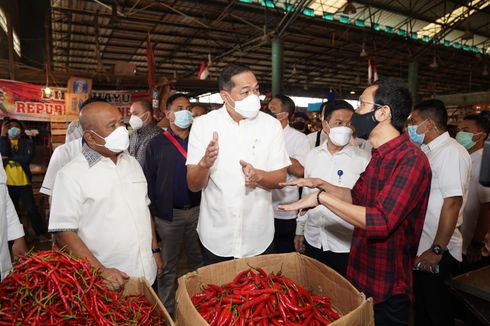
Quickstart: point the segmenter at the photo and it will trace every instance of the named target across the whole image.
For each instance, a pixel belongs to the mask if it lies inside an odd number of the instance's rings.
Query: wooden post
[[[45,53],[46,71],[46,75],[49,76],[51,72],[52,67],[51,58],[51,35],[50,30],[51,32],[51,25],[50,27],[51,21],[51,13],[49,9],[45,20]]]
[[[12,4],[8,4],[7,7],[7,39],[8,47],[9,69],[9,77],[11,80],[15,80],[15,63],[14,42],[13,35],[12,14]]]

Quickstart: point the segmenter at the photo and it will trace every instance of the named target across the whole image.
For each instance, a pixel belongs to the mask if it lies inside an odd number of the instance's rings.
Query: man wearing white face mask
[[[222,71],[219,81],[220,95],[225,103],[221,109],[213,111],[195,121],[190,133],[187,166],[187,177],[189,188],[193,191],[203,190],[198,229],[199,236],[203,247],[203,257],[205,265],[231,259],[257,255],[271,252],[274,232],[274,221],[271,190],[279,187],[279,183],[286,180],[287,167],[291,164],[284,143],[284,133],[280,124],[276,119],[260,110],[259,88],[255,75],[247,66],[231,64]]]
[[[58,172],[54,185],[49,223],[49,231],[54,233],[55,244],[59,247],[64,246],[76,256],[86,258],[93,267],[99,269],[109,285],[114,288],[120,288],[130,276],[146,278],[151,285],[154,281],[157,273],[157,264],[162,267],[161,257],[157,254],[152,253],[152,248],[158,247],[148,207],[147,184],[141,167],[137,161],[127,153],[129,138],[120,112],[113,105],[102,102],[94,102],[84,107],[80,115],[80,121],[84,131],[83,138],[85,142],[81,152]]]
[[[185,94],[174,94],[167,99],[165,114],[171,125],[168,129],[152,139],[147,145],[144,172],[148,182],[148,193],[151,201],[150,210],[155,221],[156,230],[161,239],[160,244],[162,260],[166,262],[163,271],[158,277],[158,288],[159,296],[170,315],[174,312],[177,271],[177,264],[183,244],[185,249],[189,271],[193,271],[202,265],[202,256],[198,236],[196,231],[199,215],[199,206],[202,192],[193,192],[188,189],[186,177],[187,177],[186,162],[189,132],[193,119],[190,110],[190,102]]]
[[[143,101],[137,101],[132,104],[130,108],[130,118],[129,123],[133,131],[129,139],[129,154],[133,156],[137,159],[141,166],[144,166],[144,161],[146,149],[146,146],[151,139],[162,133],[162,129],[156,126],[156,122],[152,114],[152,109],[150,103]]]
[[[310,151],[305,162],[305,178],[318,178],[335,185],[352,189],[360,175],[364,171],[370,160],[370,153],[353,145],[349,144],[352,135],[351,118],[354,112],[353,108],[348,102],[341,100],[328,101],[324,111],[323,130],[328,137],[324,143]],[[297,252],[304,252],[309,256],[318,260],[337,271],[337,272],[345,277],[353,230],[355,228],[324,206],[320,205],[297,218],[295,245]],[[309,188],[303,188],[303,196],[310,194],[313,190]]]

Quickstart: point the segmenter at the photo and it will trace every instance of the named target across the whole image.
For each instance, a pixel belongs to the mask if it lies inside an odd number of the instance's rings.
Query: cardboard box
[[[342,315],[340,319],[331,324],[337,326],[374,326],[373,302],[371,298],[367,299],[344,278],[323,264],[306,256],[296,253],[282,254],[266,255],[229,261],[200,268],[179,278],[179,284],[176,301],[176,325],[185,326],[208,325],[192,304],[190,297],[201,290],[201,286],[209,283],[222,284],[229,282],[240,272],[252,266],[257,268],[261,267],[268,273],[282,271],[283,274],[307,289],[318,295],[326,295],[330,297],[334,309]]]
[[[164,325],[168,325],[173,326],[175,325],[172,319],[155,292],[146,280],[144,277],[139,278],[135,278],[131,277],[128,281],[125,286],[124,291],[124,295],[143,294],[148,301],[153,305],[155,305],[159,312],[160,311],[163,316],[163,320],[165,321]]]
[[[456,289],[462,291],[480,298],[489,302],[490,302],[490,266],[487,266],[480,269],[468,272],[464,274],[455,277],[449,281],[449,285],[450,285]]]

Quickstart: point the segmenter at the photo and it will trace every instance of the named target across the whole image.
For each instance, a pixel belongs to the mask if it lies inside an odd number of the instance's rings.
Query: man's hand
[[[199,165],[203,168],[207,169],[211,168],[214,164],[218,156],[219,150],[218,136],[217,132],[213,132],[213,137],[206,149],[205,155],[204,156],[199,163]]]
[[[305,252],[305,248],[304,241],[305,240],[304,235],[295,235],[294,240],[294,242],[295,250],[300,253],[304,253]]]
[[[239,161],[240,165],[242,166],[242,170],[245,176],[245,186],[252,189],[256,188],[259,183],[262,179],[262,175],[260,170],[254,168],[251,164],[246,162],[242,160]]]
[[[436,270],[436,265],[438,265],[442,258],[442,255],[437,255],[430,249],[428,249],[419,256],[416,259],[415,263],[415,267],[417,267],[422,271],[424,271],[434,273]]]
[[[118,290],[123,287],[126,282],[129,278],[129,276],[125,273],[115,268],[101,268],[101,274],[109,288],[114,290]]]
[[[12,251],[14,263],[16,263],[21,255],[25,255],[27,248],[26,243],[24,237],[20,237],[20,238],[14,240],[12,246]]]
[[[314,192],[304,197],[303,197],[299,200],[293,203],[288,204],[284,204],[278,205],[278,210],[283,211],[292,211],[301,210],[299,215],[304,215],[308,209],[318,206],[317,196],[318,192]]]
[[[160,275],[163,271],[164,267],[164,263],[160,253],[153,253],[157,267],[157,275]]]
[[[283,187],[288,186],[306,187],[309,188],[316,188],[323,184],[324,182],[322,179],[318,178],[300,178],[282,183],[278,184]]]

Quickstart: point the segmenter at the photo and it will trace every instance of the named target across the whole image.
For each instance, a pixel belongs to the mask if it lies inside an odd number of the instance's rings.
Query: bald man
[[[144,166],[146,147],[150,140],[164,131],[156,125],[156,121],[153,117],[152,110],[150,103],[146,101],[135,101],[130,108],[130,118],[129,123],[133,130],[133,131],[130,137],[129,149],[129,153],[136,158],[142,167]]]
[[[76,256],[86,258],[93,266],[101,271],[109,286],[116,289],[121,287],[129,277],[145,277],[151,285],[155,280],[158,268],[163,268],[148,207],[147,184],[142,169],[136,159],[127,153],[129,138],[120,113],[113,105],[103,102],[93,102],[84,107],[80,115],[80,122],[82,126],[84,143],[81,153],[59,171],[53,188],[51,212],[49,222],[49,231],[54,233],[55,244],[60,247],[65,247]]]

